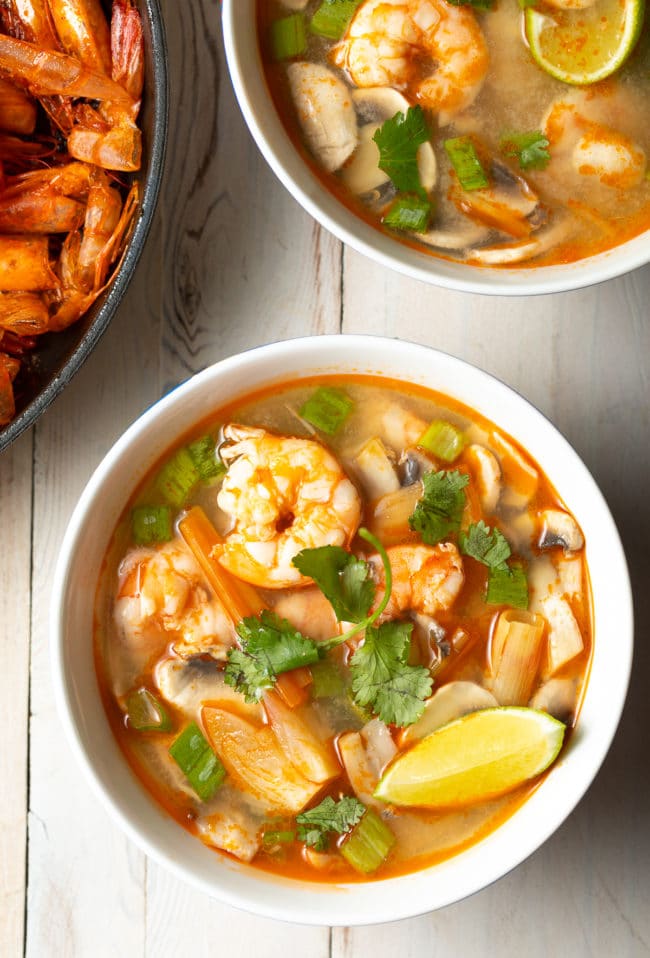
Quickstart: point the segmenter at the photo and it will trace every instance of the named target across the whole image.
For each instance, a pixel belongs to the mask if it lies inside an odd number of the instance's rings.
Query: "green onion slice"
[[[167,506],[141,506],[133,509],[131,514],[132,538],[136,545],[148,545],[172,540],[172,524],[171,509]]]
[[[304,17],[302,13],[296,13],[272,22],[270,36],[272,53],[275,60],[284,60],[293,58],[302,54],[307,51],[307,37]]]
[[[183,772],[194,790],[203,801],[209,800],[215,793],[224,780],[226,775],[225,768],[212,750],[196,723],[191,722],[172,744],[169,749],[170,755]]]
[[[225,473],[226,467],[218,456],[214,436],[206,435],[187,445],[188,454],[201,481],[209,482]]]
[[[486,599],[489,604],[510,606],[516,608],[527,609],[529,602],[528,584],[526,575],[522,567],[518,565],[513,565],[509,567],[489,569]]]
[[[296,837],[296,833],[295,830],[264,830],[262,838],[262,843],[265,848],[270,848],[278,844],[286,844],[294,841]]]
[[[398,197],[391,206],[389,211],[382,221],[387,226],[397,229],[420,233],[425,233],[428,228],[432,210],[431,205],[428,201],[418,197],[405,195]]]
[[[387,858],[396,840],[391,830],[374,810],[368,808],[363,816],[339,847],[340,853],[351,866],[361,873],[366,874],[376,871]]]
[[[352,17],[360,3],[360,0],[323,0],[311,20],[310,29],[312,33],[333,40],[341,39]]]
[[[199,481],[200,475],[187,448],[181,448],[165,464],[160,471],[156,479],[156,488],[167,503],[178,508],[183,506],[193,488]]]
[[[129,693],[126,702],[126,709],[129,726],[138,731],[169,731],[171,727],[171,720],[163,705],[147,688],[142,687]]]
[[[489,187],[489,179],[482,165],[470,136],[463,136],[446,140],[443,145],[463,189],[470,191]]]
[[[340,429],[355,404],[342,389],[331,387],[320,387],[305,403],[299,411],[299,415],[308,422],[328,435],[332,436]]]
[[[416,444],[435,456],[447,462],[453,462],[461,453],[465,444],[465,438],[463,432],[451,423],[443,420],[433,420]]]

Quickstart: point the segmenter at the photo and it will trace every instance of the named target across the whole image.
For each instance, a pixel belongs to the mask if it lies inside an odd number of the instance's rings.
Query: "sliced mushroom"
[[[572,229],[570,218],[567,217],[550,225],[536,234],[534,238],[514,244],[503,244],[472,250],[466,262],[487,266],[509,265],[538,257],[549,250],[555,245],[568,239]]]
[[[398,466],[402,486],[409,486],[419,481],[422,477],[422,475],[434,469],[434,462],[424,451],[417,448],[409,448],[403,453],[399,461]]]
[[[410,105],[407,99],[397,91],[388,87],[374,87],[352,91],[352,99],[362,124],[359,134],[359,144],[354,154],[341,173],[343,181],[351,191],[361,196],[376,190],[389,180],[388,175],[379,168],[379,149],[373,138],[383,123],[398,113],[406,113]],[[428,192],[433,189],[437,181],[437,165],[434,151],[430,141],[420,145],[417,153],[418,169],[422,186]]]
[[[549,595],[541,599],[539,605],[542,613],[548,624],[548,665],[546,674],[552,676],[566,664],[582,652],[584,645],[580,629],[572,610],[567,600],[556,595]]]
[[[491,437],[491,445],[499,460],[503,475],[505,487],[502,494],[502,505],[509,508],[522,509],[528,504],[536,493],[539,481],[539,475],[537,471],[515,446],[499,432],[494,431]]]
[[[379,779],[384,769],[397,753],[397,749],[387,725],[379,719],[375,718],[370,721],[361,729],[360,734],[366,748],[366,752],[370,766]]]
[[[262,714],[260,706],[245,703],[240,693],[225,684],[222,671],[217,668],[215,663],[199,660],[186,662],[173,658],[165,658],[157,664],[154,673],[155,682],[163,698],[191,718],[198,719],[204,703],[215,700],[232,702],[245,714],[258,719]]]
[[[355,470],[368,497],[373,500],[385,495],[396,492],[400,487],[400,483],[394,459],[378,436],[367,441],[355,456],[354,461]]]
[[[298,119],[310,151],[326,171],[333,172],[341,167],[354,151],[358,142],[357,120],[349,89],[335,73],[322,65],[304,61],[293,63],[288,67],[287,72],[291,94],[296,107]]]
[[[353,790],[358,799],[365,804],[377,807],[379,803],[373,797],[374,791],[378,783],[378,775],[370,762],[361,734],[357,732],[349,732],[340,736],[337,743],[340,757]]]
[[[501,468],[497,458],[487,447],[477,444],[472,444],[465,448],[465,456],[468,460],[476,477],[481,505],[484,512],[490,514],[495,511],[501,494]]]
[[[555,509],[546,509],[540,513],[542,529],[538,546],[543,549],[561,545],[565,552],[574,552],[582,549],[584,542],[583,536],[575,520],[569,513]]]
[[[529,707],[544,711],[561,721],[566,722],[571,719],[574,714],[577,701],[577,683],[575,678],[552,678],[543,684],[536,692],[529,703]]]
[[[261,846],[261,831],[265,815],[238,790],[234,789],[226,783],[219,790],[215,798],[210,804],[209,813],[197,818],[196,824],[199,835],[204,844],[224,850],[245,862],[251,862]]]
[[[468,219],[456,228],[448,228],[440,227],[418,235],[418,240],[426,245],[443,249],[461,251],[471,249],[478,243],[485,241],[490,233],[489,228],[473,223]]]
[[[440,727],[471,712],[487,708],[496,707],[499,703],[493,694],[474,682],[455,681],[440,687],[426,703],[424,712],[420,719],[401,733],[400,746],[412,744],[430,734]]]
[[[527,238],[539,225],[539,198],[524,178],[515,174],[506,166],[498,161],[491,163],[492,184],[487,188],[469,191],[457,188],[453,192],[453,199],[458,208],[467,216],[491,228],[520,239]]]

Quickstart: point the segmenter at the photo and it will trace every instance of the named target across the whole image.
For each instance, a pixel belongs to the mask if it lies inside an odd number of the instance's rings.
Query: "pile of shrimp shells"
[[[383,122],[418,103],[428,110],[434,129],[432,141],[420,146],[417,159],[422,187],[435,200],[432,227],[425,233],[394,233],[436,253],[488,267],[573,260],[622,241],[650,226],[650,185],[645,177],[650,136],[641,118],[647,113],[648,83],[642,74],[623,73],[623,82],[613,79],[604,88],[574,89],[551,78],[532,60],[522,36],[522,12],[515,0],[501,0],[483,14],[437,0],[363,0],[340,43],[309,36],[307,57],[285,64],[266,61],[266,71],[277,107],[287,128],[303,142],[331,189],[347,204],[378,225],[397,192],[378,164],[379,154],[372,137]],[[476,139],[491,180],[490,188],[468,192],[460,190],[442,145],[446,139],[467,134]],[[551,161],[546,169],[522,171],[515,162],[499,154],[499,136],[507,130],[538,130],[550,140]],[[302,10],[309,18],[319,6],[318,0],[257,0],[263,51],[271,18]],[[627,233],[619,235],[611,228],[612,217],[624,223],[631,217]],[[420,69],[427,59],[432,69]]]

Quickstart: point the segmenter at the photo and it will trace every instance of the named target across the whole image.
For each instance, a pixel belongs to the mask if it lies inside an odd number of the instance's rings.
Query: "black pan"
[[[17,415],[11,423],[0,430],[0,451],[34,423],[72,378],[100,339],[115,313],[132,277],[146,240],[152,220],[163,172],[167,127],[168,95],[167,57],[163,20],[158,0],[137,0],[143,22],[146,62],[143,104],[139,122],[143,131],[143,165],[137,176],[141,184],[141,203],[132,234],[119,269],[110,286],[94,304],[81,321],[62,332],[42,336],[38,347],[31,355],[30,362],[16,395]]]

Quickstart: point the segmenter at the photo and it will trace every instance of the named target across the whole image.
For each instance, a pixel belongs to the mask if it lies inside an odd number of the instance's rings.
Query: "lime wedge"
[[[542,11],[529,6],[525,12],[525,31],[532,55],[538,65],[550,75],[564,82],[575,85],[589,85],[605,79],[620,68],[632,51],[639,37],[643,22],[644,0],[598,0],[593,5],[582,9]]]
[[[521,784],[541,774],[557,757],[563,742],[565,726],[545,712],[520,707],[500,707],[473,712],[436,730],[394,761],[380,781],[374,793],[376,797],[395,805],[441,808],[472,804],[504,794]]]

